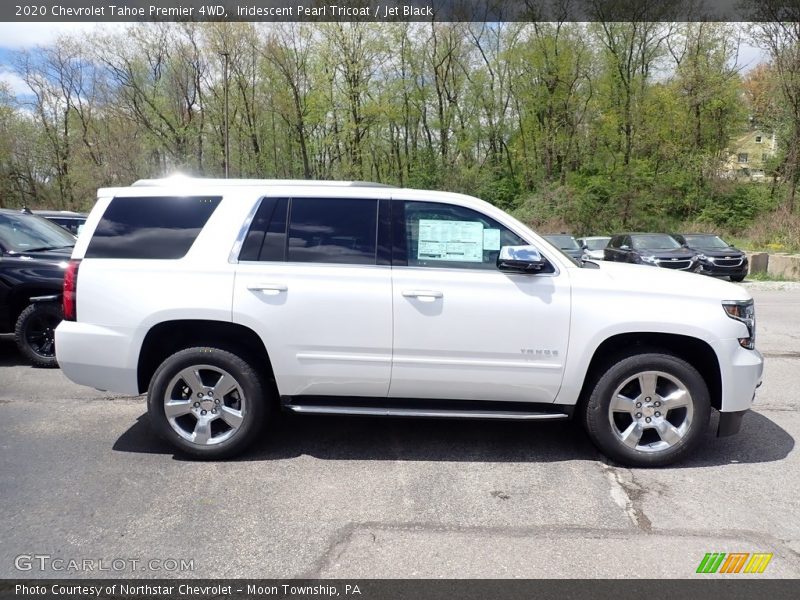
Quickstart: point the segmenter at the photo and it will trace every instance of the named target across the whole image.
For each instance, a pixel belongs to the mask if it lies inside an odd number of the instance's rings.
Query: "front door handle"
[[[276,295],[280,293],[289,290],[287,286],[282,284],[268,283],[253,283],[255,284],[248,285],[247,289],[251,291],[258,291],[262,292],[267,295]]]
[[[434,302],[435,300],[443,297],[442,292],[433,290],[406,290],[402,291],[402,296],[409,298],[415,298],[423,302]]]

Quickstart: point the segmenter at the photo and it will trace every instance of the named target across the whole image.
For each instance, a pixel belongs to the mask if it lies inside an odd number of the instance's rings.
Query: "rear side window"
[[[190,248],[221,200],[221,197],[196,197],[161,196],[157,197],[117,197],[112,199],[96,229],[86,251],[86,258],[172,259],[183,258]]]
[[[290,202],[287,261],[294,262],[336,263],[343,264],[376,264],[378,201],[373,199],[358,199],[294,198]]]
[[[288,200],[284,198],[271,198],[267,197],[262,199],[261,203],[254,217],[247,235],[243,243],[239,257],[239,261],[284,261],[286,249],[286,229]]]

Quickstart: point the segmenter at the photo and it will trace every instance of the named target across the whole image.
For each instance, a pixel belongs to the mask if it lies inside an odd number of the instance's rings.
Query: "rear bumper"
[[[130,355],[130,333],[78,322],[62,321],[57,328],[55,334],[57,360],[62,371],[73,382],[106,391],[134,395],[139,395],[137,376],[137,358]]]

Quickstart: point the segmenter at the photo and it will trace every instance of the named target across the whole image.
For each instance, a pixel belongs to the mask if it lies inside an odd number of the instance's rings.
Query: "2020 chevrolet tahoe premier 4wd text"
[[[274,411],[371,415],[520,419],[580,418],[595,444],[610,457],[627,465],[662,466],[688,455],[706,431],[712,407],[721,413],[718,434],[735,433],[762,377],[762,357],[754,347],[755,321],[752,298],[739,286],[693,274],[614,263],[575,263],[522,224],[486,202],[464,195],[359,184],[181,179],[144,181],[127,188],[101,189],[67,270],[63,297],[65,319],[55,332],[58,361],[68,377],[78,383],[131,395],[147,392],[149,417],[156,431],[183,452],[202,458],[227,458],[250,446]]]

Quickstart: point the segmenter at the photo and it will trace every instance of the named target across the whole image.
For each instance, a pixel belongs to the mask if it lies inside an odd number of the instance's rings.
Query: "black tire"
[[[58,367],[55,352],[54,330],[63,318],[62,310],[59,305],[51,302],[33,303],[25,308],[18,317],[15,326],[15,341],[20,351],[30,363],[37,367],[52,368]]]
[[[710,415],[710,398],[707,386],[703,378],[693,366],[677,356],[657,351],[645,352],[624,357],[610,367],[597,381],[586,404],[583,414],[584,426],[590,438],[600,451],[613,460],[630,467],[659,467],[669,465],[686,457],[697,446],[708,427]],[[669,410],[664,413],[638,412],[639,410],[656,411],[653,403],[647,403],[643,409],[633,408],[634,414],[628,415],[624,412],[611,413],[611,402],[619,387],[627,382],[634,387],[621,389],[620,396],[625,397],[633,396],[627,389],[636,389],[640,384],[639,374],[645,377],[644,373],[656,373],[655,380],[664,394],[668,390],[679,391],[675,381],[683,385],[689,396],[684,407]],[[663,437],[655,427],[657,417],[663,427],[668,419],[679,420],[682,414],[685,420],[677,430],[683,430],[682,437],[671,442]],[[636,421],[644,428],[641,437],[642,443],[632,447],[622,442],[623,430],[637,425],[632,421]],[[618,425],[617,421],[628,417],[632,423]],[[656,393],[653,401],[661,400],[663,410],[663,398]],[[645,395],[642,386],[639,390],[640,397]],[[649,413],[652,420],[645,423]],[[672,443],[670,447],[657,448]]]
[[[732,282],[741,282],[745,279],[746,275],[747,274],[743,274],[739,275],[731,276],[730,278]]]
[[[177,352],[166,359],[158,368],[152,377],[148,391],[148,413],[151,424],[160,437],[168,441],[183,453],[199,459],[212,460],[230,458],[245,451],[259,435],[270,410],[270,388],[263,377],[246,358],[225,349],[210,347],[194,347]],[[238,388],[223,399],[223,403],[240,401],[241,422],[235,430],[231,427],[230,437],[218,442],[203,445],[184,438],[175,427],[186,433],[192,428],[192,418],[196,428],[203,417],[199,416],[200,407],[195,408],[196,392],[190,394],[194,412],[178,417],[173,426],[167,416],[165,405],[167,394],[173,399],[179,388],[187,389],[189,385],[179,377],[182,370],[201,365],[212,368],[200,368],[201,382],[208,389],[209,377],[213,378],[216,368],[231,375],[245,398],[240,398]],[[221,426],[229,426],[220,416],[208,417]],[[179,378],[172,390],[168,389],[175,378]],[[208,414],[216,410],[209,407]],[[212,402],[207,398],[206,403]]]

